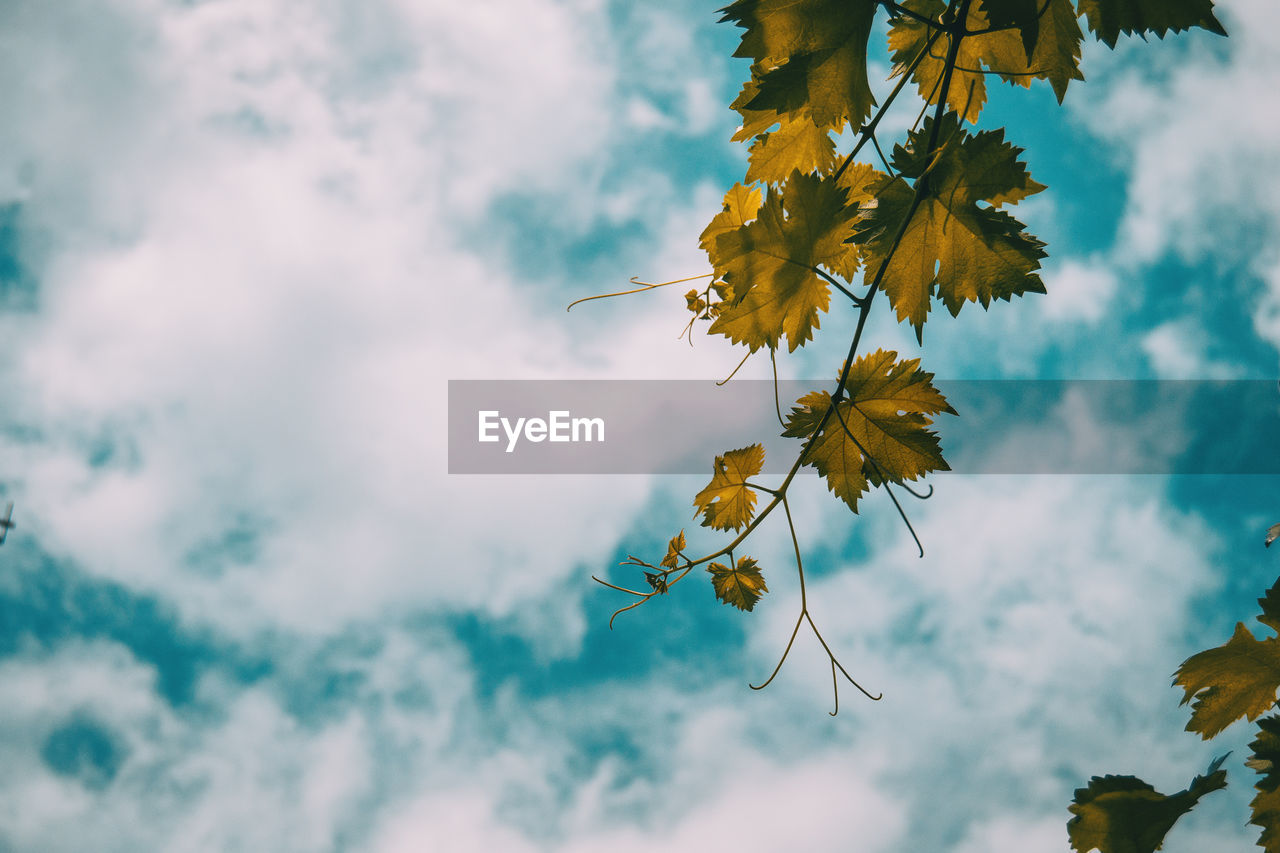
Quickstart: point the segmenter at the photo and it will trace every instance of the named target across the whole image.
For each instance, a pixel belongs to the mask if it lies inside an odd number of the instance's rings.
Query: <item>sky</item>
[[[815,618],[849,670],[883,700],[871,703],[847,688],[834,718],[826,655],[804,634],[771,687],[749,690],[772,670],[800,605],[784,529],[763,527],[753,554],[771,568],[769,596],[749,615],[721,605],[696,581],[607,625],[618,597],[595,583],[629,553],[659,553],[679,528],[712,544],[689,516],[701,476],[450,476],[446,428],[449,379],[704,379],[723,379],[740,359],[723,340],[678,341],[685,301],[676,287],[563,309],[580,297],[709,271],[696,238],[746,164],[729,105],[747,71],[715,3],[513,0],[5,0],[0,14],[0,360],[0,501],[14,501],[14,529],[0,556],[0,851],[630,851],[653,850],[1065,851],[1071,793],[1097,773],[1132,773],[1171,793],[1227,750],[1228,790],[1209,796],[1169,834],[1165,851],[1250,849],[1248,727],[1239,723],[1210,744],[1187,732],[1170,673],[1192,652],[1222,643],[1280,571],[1261,536],[1280,516],[1277,476],[941,475],[933,499],[908,507],[927,551],[923,560],[885,497],[871,496],[857,519],[808,477],[793,496]],[[1003,126],[1047,189],[1017,211],[1047,244],[1046,294],[930,322],[923,346],[882,307],[866,336],[952,379],[1275,379],[1280,366],[1280,14],[1268,0],[1233,0],[1220,6],[1228,40],[1205,32],[1084,47],[1084,76],[1059,107],[1048,90],[995,87],[983,126]],[[787,377],[829,377],[854,319],[833,311],[818,342],[779,367]],[[883,23],[873,36],[873,84],[887,93]],[[884,125],[900,135],[914,115],[909,106]],[[740,376],[768,377],[768,363],[755,358]]]

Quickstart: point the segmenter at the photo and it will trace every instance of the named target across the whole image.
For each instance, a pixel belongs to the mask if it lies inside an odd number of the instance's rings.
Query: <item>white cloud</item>
[[[1280,230],[1280,170],[1276,170],[1273,141],[1280,132],[1280,95],[1273,83],[1280,71],[1280,19],[1273,4],[1260,0],[1220,4],[1220,15],[1230,35],[1225,42],[1198,30],[1175,37],[1186,44],[1139,44],[1123,54],[1133,62],[1109,62],[1074,103],[1074,114],[1102,139],[1107,140],[1130,169],[1127,206],[1112,258],[1116,264],[1136,270],[1169,254],[1191,264],[1211,257],[1220,265],[1241,265],[1267,283],[1268,295],[1248,306],[1260,335],[1280,346],[1280,339],[1266,319],[1276,298],[1275,279],[1267,274],[1277,261],[1272,247]],[[1239,257],[1242,250],[1261,253],[1253,259]]]
[[[1210,353],[1211,340],[1207,332],[1191,318],[1163,323],[1144,335],[1141,340],[1142,351],[1146,354],[1156,374],[1161,378],[1182,379],[1221,379],[1240,378],[1245,371],[1240,367],[1213,357]]]
[[[87,88],[38,111],[45,123],[7,145],[9,164],[34,163],[37,176],[71,170],[92,217],[39,183],[27,192],[54,244],[41,276],[41,313],[14,326],[8,382],[12,416],[43,431],[41,442],[7,450],[22,466],[23,502],[46,546],[100,574],[176,599],[188,617],[249,631],[271,622],[325,631],[392,605],[411,608],[452,602],[506,612],[584,562],[598,563],[647,488],[643,481],[472,479],[445,476],[445,379],[475,377],[614,375],[619,364],[652,364],[644,349],[672,320],[648,306],[615,326],[546,312],[496,253],[465,247],[500,194],[533,189],[560,195],[568,222],[657,220],[660,211],[683,215],[679,191],[659,176],[639,176],[632,192],[590,195],[616,137],[615,76],[603,7],[596,3],[535,3],[513,18],[491,3],[450,6],[224,2],[185,7],[122,4],[100,41],[98,15],[29,5],[21,18],[37,60],[22,78],[34,86],[92,78],[102,65],[121,69],[112,89]],[[243,516],[258,527],[257,553],[200,575],[183,563]],[[117,138],[105,153],[79,144],[44,151],[43,139],[84,140],[98,121]],[[93,469],[86,448],[104,440],[133,463]],[[49,45],[60,26],[85,43],[78,59]],[[83,221],[86,240],[64,240],[67,223]],[[680,350],[663,371],[689,370],[688,354]],[[583,365],[583,350],[606,353],[608,362]],[[683,71],[680,86],[707,85]]]
[[[178,604],[186,624],[211,625],[249,646],[279,636],[278,672],[249,687],[206,674],[194,710],[176,711],[159,698],[151,668],[107,643],[28,653],[0,664],[11,778],[0,817],[14,844],[72,851],[104,837],[127,849],[325,849],[343,831],[368,849],[542,849],[709,849],[726,840],[738,849],[904,849],[944,849],[938,833],[969,827],[959,844],[1001,850],[1049,835],[1047,813],[1064,815],[1063,783],[1045,768],[1062,759],[1073,773],[1106,772],[1117,741],[1126,760],[1148,759],[1162,739],[1133,667],[1167,668],[1187,599],[1210,584],[1195,519],[1167,514],[1142,487],[951,481],[917,519],[932,556],[916,562],[884,504],[866,510],[876,537],[864,567],[813,579],[823,626],[856,675],[889,696],[871,706],[845,691],[845,719],[827,723],[825,658],[806,640],[771,693],[751,694],[731,672],[686,693],[664,685],[665,672],[600,676],[603,685],[530,698],[515,680],[489,694],[475,682],[490,662],[469,660],[448,636],[409,637],[391,626],[426,609],[476,610],[530,641],[539,666],[576,653],[585,630],[579,593],[564,588],[606,559],[649,495],[647,480],[448,478],[443,445],[446,378],[726,375],[737,361],[721,346],[678,342],[681,295],[673,290],[554,314],[482,229],[495,202],[516,207],[521,190],[551,194],[557,225],[637,223],[658,216],[646,279],[676,278],[706,269],[693,237],[718,205],[718,190],[663,181],[637,167],[638,190],[600,192],[631,103],[602,3],[530,1],[513,18],[510,4],[224,2],[197,4],[24,5],[7,78],[28,81],[0,95],[16,121],[0,132],[0,188],[21,199],[50,243],[40,261],[41,311],[4,327],[6,413],[36,435],[0,438],[0,454],[20,480],[25,532],[87,573]],[[649,35],[635,50],[668,85],[637,94],[688,135],[712,128],[720,73],[674,13],[640,11]],[[377,627],[382,649],[351,663],[366,685],[329,720],[307,723],[282,700],[301,654],[352,624]],[[51,720],[83,703],[124,735],[128,752],[115,783],[99,793],[49,771],[35,751]],[[748,628],[753,673],[768,666],[790,626],[786,538],[761,544],[776,591]],[[805,541],[843,543],[851,522],[815,480],[794,500]],[[1087,263],[1063,268],[1091,302],[1064,295],[1044,309],[1048,318],[1097,321],[1093,300],[1115,290],[1105,273]],[[605,724],[639,729],[635,753],[576,741]],[[956,780],[1022,796],[981,807],[955,795]],[[1197,744],[1186,742],[1151,763],[1181,772]],[[217,549],[232,523],[249,527],[248,550]],[[101,445],[115,454],[105,466],[89,464]],[[564,290],[612,289],[578,279]],[[1095,721],[1118,718],[1115,740]],[[936,797],[948,805],[922,825]],[[760,356],[746,370],[769,375]]]
[[[1104,317],[1113,300],[1118,284],[1117,277],[1110,267],[1096,259],[1091,261],[1067,260],[1052,273],[1046,273],[1046,295],[1038,298],[1033,296],[1046,319],[1052,321],[1075,320],[1096,324]]]

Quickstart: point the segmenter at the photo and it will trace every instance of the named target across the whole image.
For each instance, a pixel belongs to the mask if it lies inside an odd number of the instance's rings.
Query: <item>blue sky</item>
[[[770,576],[771,595],[750,615],[724,608],[698,583],[606,626],[615,598],[589,581],[628,553],[655,552],[682,526],[701,477],[449,477],[444,437],[448,379],[723,378],[740,357],[716,340],[678,341],[684,298],[664,291],[562,310],[579,296],[706,271],[696,237],[746,163],[728,104],[746,71],[712,5],[683,2],[348,0],[10,0],[0,7],[0,183],[0,487],[18,522],[0,559],[0,851],[837,850],[1062,851],[1071,792],[1095,773],[1132,773],[1173,792],[1228,748],[1229,789],[1208,798],[1171,833],[1165,850],[1249,849],[1247,729],[1239,724],[1210,745],[1187,733],[1169,674],[1190,653],[1225,640],[1280,570],[1260,537],[1280,516],[1276,477],[946,476],[911,514],[929,553],[920,560],[888,502],[873,498],[857,520],[810,479],[794,497],[816,617],[848,667],[885,700],[871,704],[846,691],[833,719],[825,657],[805,639],[767,692],[747,689],[771,669],[795,615],[799,592],[784,570]],[[930,323],[922,352],[885,309],[868,330],[870,343],[921,356],[937,375],[954,378],[1274,378],[1280,370],[1280,14],[1264,0],[1236,0],[1221,10],[1230,40],[1200,32],[1108,50],[1091,41],[1064,108],[1045,90],[997,89],[984,122],[1004,126],[1048,188],[1018,211],[1048,244],[1046,295]],[[789,377],[830,376],[853,317],[824,316],[825,337],[782,368]],[[765,527],[754,552],[764,566],[788,565],[785,531]]]

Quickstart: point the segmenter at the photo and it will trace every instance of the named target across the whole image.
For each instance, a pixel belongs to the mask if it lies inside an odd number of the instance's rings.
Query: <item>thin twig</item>
[[[780,427],[781,425],[785,431],[786,425],[781,412],[779,392],[779,384],[776,361],[776,349],[770,346],[770,357],[772,368],[775,409]]]
[[[717,386],[722,386],[728,383],[738,371],[754,353],[752,352],[748,352],[730,374],[723,380],[715,382]]]
[[[965,29],[963,35],[966,37],[978,36],[1015,29],[1021,29],[1018,25],[1015,24],[1002,27],[989,27],[986,29],[973,31]],[[1046,0],[1037,14],[1038,20],[1043,18],[1047,11],[1053,0]]]
[[[881,5],[885,7],[892,17],[907,17],[934,29],[938,32],[952,32],[955,25],[948,26],[922,15],[891,0],[875,0]]]
[[[849,429],[838,409],[838,406],[833,406],[833,410],[845,434],[852,440],[864,459],[870,462],[877,472],[885,489],[892,501],[900,516],[916,543],[920,553],[920,557],[924,558],[924,550],[921,542],[912,524],[892,491],[891,484],[892,480],[875,458],[865,448]],[[861,413],[854,401],[850,400],[850,405]]]
[[[714,273],[710,273],[671,281],[656,283],[650,283],[639,281],[637,276],[633,276],[630,281],[641,286],[635,289],[586,297],[571,302],[566,308],[567,313],[576,305],[586,301],[633,294],[643,292],[673,284],[682,283],[708,277],[714,277]]]
[[[924,47],[908,67],[904,71],[902,77],[886,99],[884,103],[868,123],[859,132],[860,139],[851,152],[847,155],[833,175],[833,180],[838,180],[869,138],[873,136],[876,128],[910,78],[914,71],[923,60],[942,31],[938,30],[932,34]]]

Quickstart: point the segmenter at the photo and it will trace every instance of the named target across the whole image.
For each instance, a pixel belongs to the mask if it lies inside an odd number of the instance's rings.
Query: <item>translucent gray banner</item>
[[[940,415],[933,424],[953,472],[974,474],[1280,474],[1280,391],[1271,380],[1189,381],[1146,380],[934,380],[960,416]],[[711,381],[626,380],[558,381],[453,380],[449,382],[449,473],[460,474],[709,474],[714,455],[758,442],[766,446],[765,473],[788,471],[802,445],[799,440],[782,438],[771,381],[735,380],[721,388]],[[779,383],[778,395],[784,419],[796,399],[813,390],[832,390],[833,381],[787,381]]]

